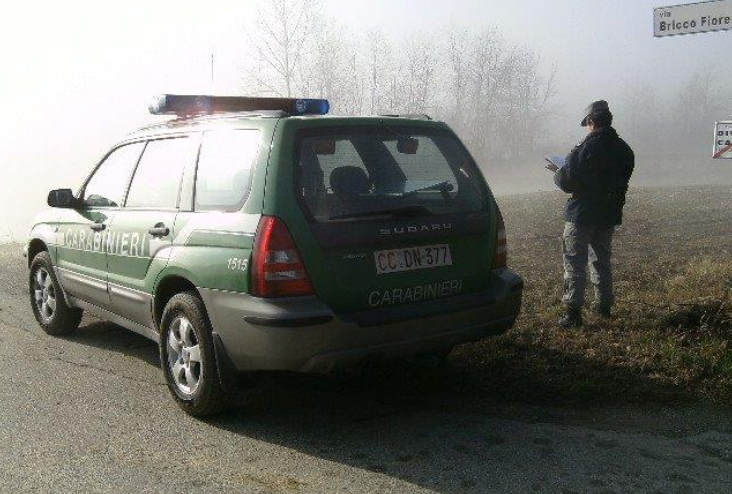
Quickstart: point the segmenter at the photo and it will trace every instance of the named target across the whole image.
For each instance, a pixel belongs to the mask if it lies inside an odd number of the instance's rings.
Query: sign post
[[[654,8],[654,37],[662,37],[718,31],[732,29],[732,0],[716,0],[712,1]]]

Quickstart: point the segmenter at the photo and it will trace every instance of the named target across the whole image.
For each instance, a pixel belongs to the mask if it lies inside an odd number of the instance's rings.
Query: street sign
[[[732,159],[732,121],[727,121],[725,122],[717,122],[715,126],[714,149],[713,154],[713,158],[718,159]]]
[[[654,37],[661,37],[726,30],[732,29],[732,0],[718,0],[704,2],[654,8]]]

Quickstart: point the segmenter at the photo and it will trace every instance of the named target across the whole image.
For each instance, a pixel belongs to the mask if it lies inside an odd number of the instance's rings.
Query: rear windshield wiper
[[[440,182],[433,182],[426,185],[421,185],[409,190],[405,191],[405,195],[419,192],[428,191],[445,191],[450,192],[454,190],[454,186],[448,181],[444,181]]]
[[[355,213],[350,213],[338,215],[330,217],[330,220],[353,219],[357,218],[387,216],[390,217],[404,217],[409,218],[423,216],[429,216],[434,215],[430,210],[423,206],[406,206],[390,209],[370,211]]]

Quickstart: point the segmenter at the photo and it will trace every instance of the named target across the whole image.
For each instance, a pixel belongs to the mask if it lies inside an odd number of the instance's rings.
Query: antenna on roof
[[[210,94],[215,94],[215,88],[214,67],[214,54],[213,49],[211,53],[210,66]]]

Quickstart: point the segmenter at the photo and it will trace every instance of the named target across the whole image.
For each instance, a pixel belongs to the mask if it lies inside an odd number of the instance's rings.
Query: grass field
[[[682,400],[703,397],[726,403],[732,399],[732,197],[732,186],[662,189],[635,189],[629,194],[624,225],[617,232],[614,245],[617,306],[614,318],[607,322],[588,314],[584,329],[564,330],[555,325],[561,308],[562,273],[560,239],[562,227],[561,212],[566,196],[557,192],[498,197],[498,201],[506,218],[509,246],[509,264],[526,279],[524,307],[516,327],[504,336],[457,349],[449,360],[457,372],[482,373],[491,378],[470,381],[487,394],[499,393],[534,402],[573,402],[594,404],[606,401]],[[591,285],[586,296],[591,303]]]

